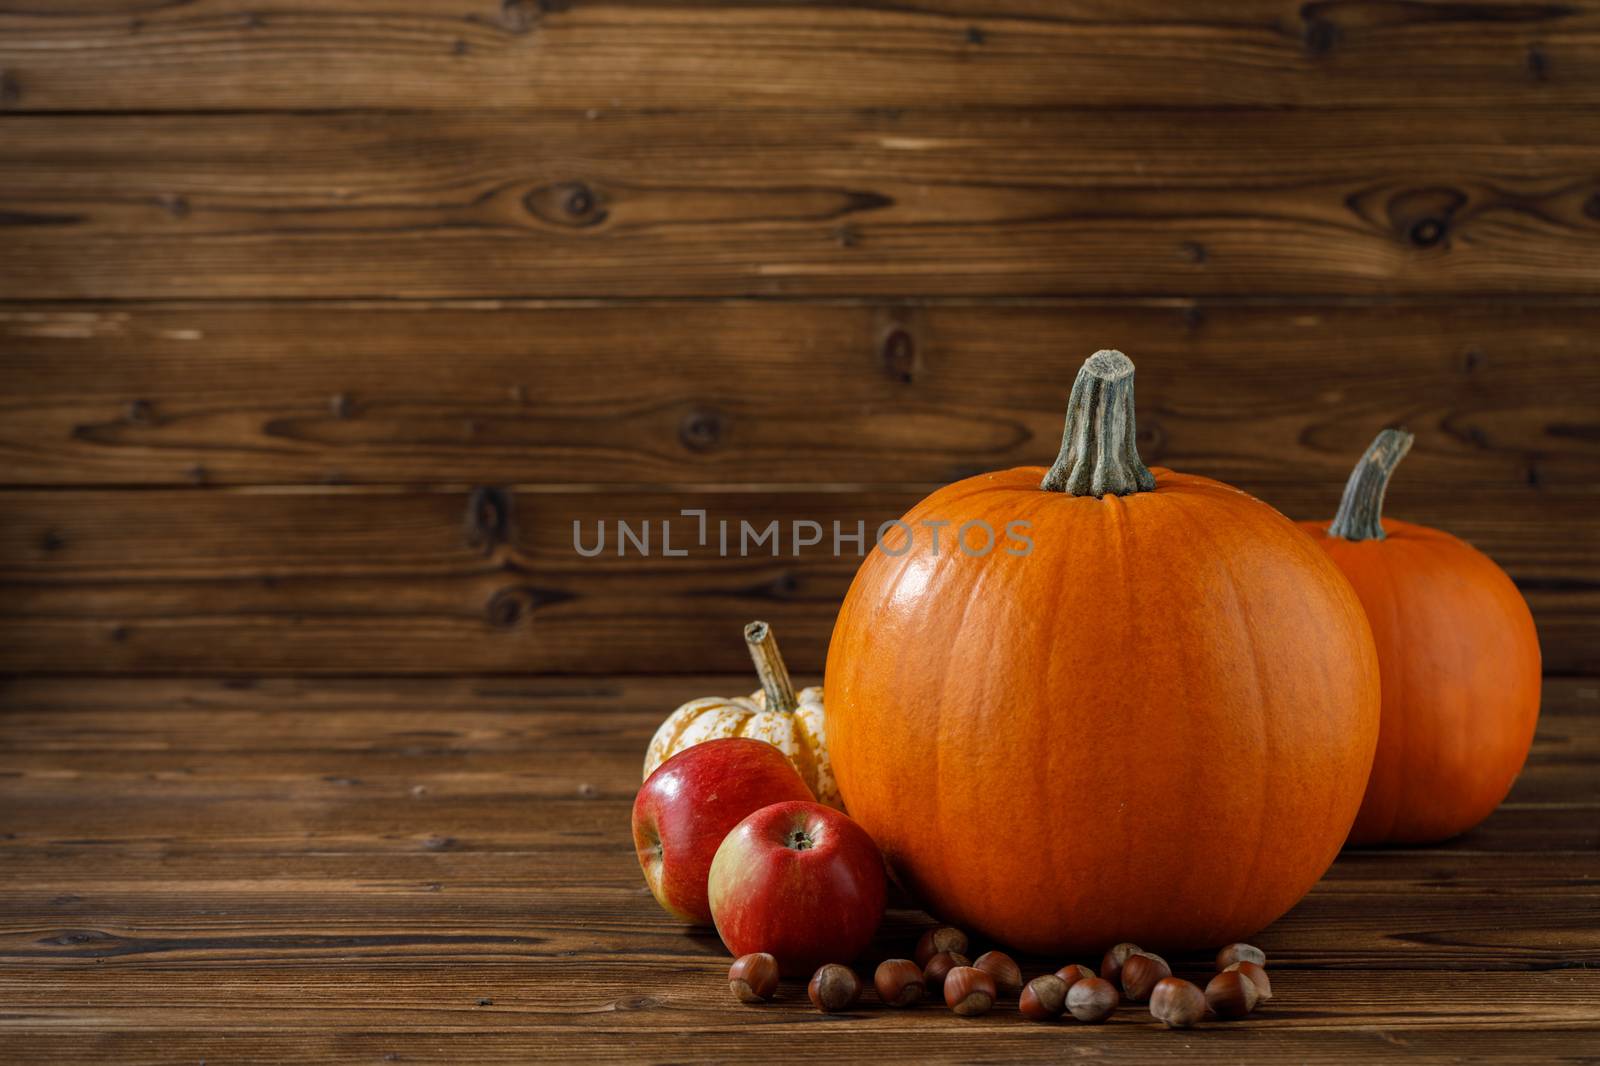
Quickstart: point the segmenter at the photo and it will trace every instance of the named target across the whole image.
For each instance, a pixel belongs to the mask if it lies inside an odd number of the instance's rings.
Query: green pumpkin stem
[[[1156,482],[1137,452],[1134,404],[1134,364],[1117,350],[1102,350],[1089,357],[1077,374],[1070,396],[1060,453],[1041,483],[1041,490],[1099,498],[1109,494],[1121,496],[1154,490]]]
[[[1384,539],[1386,535],[1381,522],[1383,502],[1387,485],[1397,466],[1411,448],[1415,436],[1403,430],[1385,429],[1378,434],[1352,472],[1346,484],[1338,511],[1328,529],[1329,536],[1355,541]]]
[[[745,627],[744,636],[770,709],[791,713],[798,708],[798,700],[790,677],[769,624],[763,621],[753,621]]]

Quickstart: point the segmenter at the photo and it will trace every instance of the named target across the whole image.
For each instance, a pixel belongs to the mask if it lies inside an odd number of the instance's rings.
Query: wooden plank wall
[[[23,673],[400,673],[744,670],[739,623],[770,616],[798,670],[815,673],[854,560],[826,555],[583,559],[571,550],[572,522],[673,517],[684,506],[735,520],[883,521],[941,482],[979,470],[1050,459],[1073,369],[1096,347],[1121,346],[1139,362],[1142,447],[1151,461],[1230,480],[1300,518],[1330,515],[1348,465],[1381,425],[1406,424],[1419,439],[1391,493],[1391,513],[1457,531],[1503,562],[1533,603],[1551,672],[1600,672],[1600,3],[944,0],[891,5],[548,0],[0,1],[0,670]]]

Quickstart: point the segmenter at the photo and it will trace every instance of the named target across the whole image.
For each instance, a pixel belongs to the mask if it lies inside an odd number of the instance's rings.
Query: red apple
[[[632,827],[638,858],[648,885],[658,902],[671,913],[691,923],[710,924],[713,916],[708,901],[708,872],[717,849],[728,832],[750,813],[783,800],[813,800],[813,793],[785,755],[770,743],[748,738],[721,738],[694,745],[662,763],[644,783],[633,804]]]
[[[849,963],[867,946],[883,914],[886,897],[885,866],[878,847],[862,827],[838,810],[810,801],[788,801],[767,806],[745,818],[725,836],[712,864],[709,882],[710,907],[722,941],[736,957],[760,950],[775,956],[784,975],[806,976],[825,962]]]

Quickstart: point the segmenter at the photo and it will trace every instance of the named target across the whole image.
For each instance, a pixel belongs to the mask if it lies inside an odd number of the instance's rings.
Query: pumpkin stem
[[[764,692],[768,708],[791,714],[798,706],[798,700],[788,672],[769,624],[763,621],[754,621],[745,626],[744,635]]]
[[[1346,484],[1338,512],[1328,528],[1329,536],[1356,541],[1385,539],[1385,533],[1380,519],[1387,484],[1399,463],[1411,448],[1415,436],[1403,430],[1385,429],[1378,434],[1352,472]]]
[[[1134,405],[1134,364],[1117,350],[1100,350],[1087,359],[1073,383],[1059,455],[1039,486],[1045,491],[1062,492],[1074,496],[1128,495],[1155,489],[1155,480],[1137,453]]]

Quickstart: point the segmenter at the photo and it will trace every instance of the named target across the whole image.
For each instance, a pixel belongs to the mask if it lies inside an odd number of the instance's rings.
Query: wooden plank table
[[[627,828],[643,747],[655,723],[684,696],[747,688],[744,678],[489,678],[434,680],[12,680],[0,687],[0,1057],[15,1060],[360,1062],[582,1060],[846,1061],[865,1058],[1010,1062],[1027,1058],[1334,1060],[1593,1059],[1600,1044],[1600,680],[1551,677],[1535,751],[1510,800],[1483,826],[1442,848],[1350,851],[1300,905],[1257,938],[1271,958],[1276,999],[1246,1021],[1166,1033],[1135,1007],[1101,1027],[1027,1024],[1009,1007],[972,1021],[931,1006],[899,1013],[868,1002],[851,1015],[819,1016],[791,983],[768,1008],[736,1004],[723,983],[727,957],[713,933],[686,930],[656,907],[640,879]],[[905,953],[927,917],[899,900],[879,936],[883,952]],[[1029,975],[1069,960],[1023,960]],[[1200,973],[1202,959],[1177,958],[1179,973]]]

